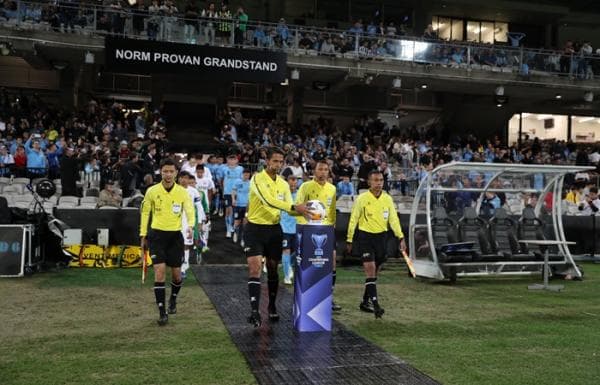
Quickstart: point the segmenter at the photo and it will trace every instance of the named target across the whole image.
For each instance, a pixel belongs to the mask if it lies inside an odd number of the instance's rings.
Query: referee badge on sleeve
[[[180,214],[181,212],[181,208],[182,208],[181,204],[177,203],[173,203],[172,206],[172,212],[175,214]]]

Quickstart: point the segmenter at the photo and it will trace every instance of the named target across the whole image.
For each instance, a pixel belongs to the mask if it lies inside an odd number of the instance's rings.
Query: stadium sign
[[[107,37],[105,46],[106,66],[109,71],[118,72],[153,74],[182,74],[203,77],[219,78],[225,81],[240,81],[280,83],[286,79],[286,69],[287,55],[282,52],[248,50],[174,43]]]

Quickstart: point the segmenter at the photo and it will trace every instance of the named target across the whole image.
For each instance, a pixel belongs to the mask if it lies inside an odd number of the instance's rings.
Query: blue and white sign
[[[295,275],[294,288],[294,328],[300,332],[331,331],[332,317],[332,262],[334,246],[334,226],[312,225],[297,225],[298,252]]]

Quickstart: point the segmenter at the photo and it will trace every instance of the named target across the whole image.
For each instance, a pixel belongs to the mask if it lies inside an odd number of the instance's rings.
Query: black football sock
[[[171,291],[170,302],[174,303],[175,304],[177,300],[177,297],[182,286],[182,282],[183,283],[181,280],[178,282],[171,281]]]
[[[260,278],[255,278],[251,277],[248,281],[248,288],[251,307],[253,311],[258,311],[259,307],[261,292],[261,285]]]
[[[275,308],[277,294],[279,285],[279,281],[278,277],[276,278],[268,279],[269,304],[270,309],[271,308]]]
[[[378,302],[377,293],[376,282],[377,278],[367,278],[365,282],[365,287],[367,294],[368,298],[370,299],[374,306],[379,306]]]
[[[159,312],[161,316],[166,314],[165,305],[165,283],[163,282],[155,282],[154,285],[154,290],[156,301],[156,303],[158,307]]]
[[[368,303],[369,301],[369,296],[367,291],[367,287],[366,284],[364,288],[363,299],[363,303]]]

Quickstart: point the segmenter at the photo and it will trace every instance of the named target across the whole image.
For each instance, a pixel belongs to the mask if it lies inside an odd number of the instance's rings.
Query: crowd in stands
[[[226,3],[207,2],[202,9],[196,1],[181,2],[179,9],[173,0],[138,1],[133,5],[123,0],[108,0],[99,3],[102,7],[94,9],[91,3],[66,1],[46,3],[22,3],[19,10],[15,1],[6,0],[0,9],[0,20],[18,20],[35,25],[42,24],[53,31],[90,33],[96,31],[117,35],[140,36],[151,40],[178,41],[194,44],[252,46],[269,49],[287,49],[291,47],[322,55],[342,55],[367,59],[394,58],[450,67],[472,67],[491,70],[516,72],[526,76],[535,71],[547,73],[561,73],[574,79],[589,80],[600,71],[600,49],[594,50],[589,41],[576,42],[567,41],[562,49],[541,50],[535,49],[519,50],[519,39],[511,37],[519,33],[507,34],[516,42],[509,45],[500,43],[495,45],[458,41],[446,42],[439,39],[434,29],[429,25],[421,36],[412,36],[409,40],[405,40],[408,33],[403,24],[373,19],[368,22],[358,19],[346,30],[323,29],[301,26],[290,26],[283,17],[276,23],[249,22],[249,16],[241,5],[231,10]]]
[[[146,104],[136,111],[129,109],[122,103],[91,100],[85,107],[74,112],[46,103],[37,95],[13,94],[2,88],[0,92],[0,176],[4,179],[27,178],[34,179],[45,177],[55,180],[62,190],[62,195],[81,196],[89,188],[101,189],[117,180],[122,192],[121,198],[129,198],[136,190],[142,192],[158,178],[158,167],[161,157],[168,156],[165,117],[160,107],[153,110]],[[99,196],[110,205],[115,205],[116,196],[109,190]]]
[[[208,168],[214,170],[224,163],[227,155],[236,154],[241,165],[253,171],[260,170],[266,161],[266,146],[280,146],[286,154],[282,176],[295,175],[300,182],[310,179],[317,160],[325,159],[332,169],[331,182],[337,186],[339,196],[353,196],[368,187],[366,181],[370,170],[378,169],[383,172],[386,191],[396,191],[399,196],[413,195],[418,183],[429,175],[433,168],[452,161],[539,164],[571,164],[596,166],[596,172],[570,175],[565,184],[565,200],[574,205],[584,204],[591,188],[598,185],[598,172],[600,168],[600,150],[598,146],[554,140],[543,141],[525,138],[520,146],[504,143],[498,138],[482,141],[472,135],[463,137],[435,138],[434,130],[414,127],[402,129],[369,117],[357,118],[351,127],[341,127],[329,119],[320,119],[295,127],[280,119],[245,118],[239,109],[224,109],[218,116],[219,135],[216,139],[228,150],[214,153],[208,159]],[[161,158],[172,156],[167,147],[165,113],[159,108],[152,110],[147,104],[135,112],[118,102],[105,103],[92,100],[82,109],[72,112],[47,104],[37,95],[29,96],[0,90],[0,176],[3,180],[48,177],[57,181],[63,196],[100,196],[94,201],[97,205],[119,207],[124,199],[140,198],[148,187],[158,180],[158,165]],[[475,173],[466,178],[447,181],[454,187],[477,185],[485,182],[486,175]],[[457,197],[445,196],[445,201],[450,210]],[[495,196],[485,199],[493,206],[499,206]],[[200,160],[207,157],[189,154]],[[527,196],[528,201],[538,197]]]
[[[524,138],[520,146],[503,143],[497,136],[492,140],[482,141],[471,134],[464,137],[455,136],[442,141],[434,138],[433,129],[422,129],[415,127],[402,129],[368,117],[355,120],[352,127],[338,127],[333,120],[319,119],[296,128],[282,120],[245,119],[239,109],[223,111],[220,116],[218,140],[238,155],[240,163],[260,167],[265,164],[266,158],[265,146],[274,145],[282,147],[287,154],[283,175],[293,174],[301,181],[311,177],[316,161],[326,159],[332,171],[332,181],[338,188],[338,195],[355,195],[360,190],[368,188],[366,182],[369,171],[376,169],[383,171],[386,190],[399,190],[401,195],[413,193],[419,182],[428,176],[433,168],[451,161],[502,163],[573,165],[596,166],[596,172],[571,175],[565,181],[566,187],[581,186],[587,190],[577,198],[582,201],[591,186],[597,185],[600,168],[600,147],[596,145],[582,144],[558,140],[541,141],[537,138]],[[458,180],[455,186],[460,188],[464,183],[483,184],[486,175],[473,172],[468,181]],[[535,181],[531,181],[534,187],[540,185]]]

